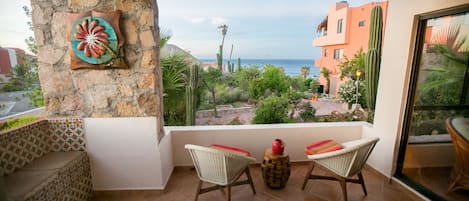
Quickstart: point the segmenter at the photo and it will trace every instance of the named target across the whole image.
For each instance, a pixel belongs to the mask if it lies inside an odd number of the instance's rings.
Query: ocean
[[[267,64],[271,64],[276,66],[283,67],[286,75],[291,76],[291,77],[300,75],[301,67],[306,66],[310,66],[310,74],[307,76],[314,79],[319,79],[320,68],[314,66],[314,60],[310,59],[254,59],[241,59],[241,66],[244,67],[252,65],[257,65],[262,68]],[[210,62],[212,63],[217,61],[214,59],[199,59],[203,62]],[[232,60],[236,66],[237,60]],[[226,65],[226,58],[224,62]]]

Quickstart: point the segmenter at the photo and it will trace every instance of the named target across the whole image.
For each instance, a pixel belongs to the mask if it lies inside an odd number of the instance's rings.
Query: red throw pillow
[[[306,147],[305,152],[306,154],[311,155],[329,152],[338,150],[343,149],[342,145],[339,144],[333,140],[327,139],[329,140],[324,140],[316,142],[311,144]]]
[[[225,145],[217,144],[213,144],[209,147],[221,150],[233,152],[241,154],[248,156],[251,156],[250,152],[244,149],[237,147]]]

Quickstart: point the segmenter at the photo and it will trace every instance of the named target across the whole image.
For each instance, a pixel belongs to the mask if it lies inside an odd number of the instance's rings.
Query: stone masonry
[[[44,95],[46,112],[47,116],[111,117],[135,117],[156,116],[161,132],[162,128],[162,92],[161,69],[159,65],[159,40],[157,15],[158,11],[155,0],[110,0],[106,1],[94,0],[31,0],[35,38],[39,51],[38,55],[39,67],[39,77]],[[122,10],[122,15],[120,20],[122,33],[125,37],[125,57],[130,69],[93,70],[86,69],[70,70],[70,56],[68,50],[66,38],[66,12],[82,12],[92,10],[103,12]]]

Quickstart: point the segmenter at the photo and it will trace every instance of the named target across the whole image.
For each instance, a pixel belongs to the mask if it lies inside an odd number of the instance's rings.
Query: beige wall
[[[167,160],[168,156],[167,152],[162,153],[161,149],[166,150],[169,145],[166,138],[159,143],[157,141],[155,117],[131,117],[129,118],[85,118],[84,121],[87,152],[90,158],[93,183],[93,190],[121,190],[144,189],[164,189],[172,170],[165,169],[163,164],[172,164]]]
[[[385,31],[381,70],[380,75],[378,88],[376,112],[373,127],[369,129],[364,129],[364,134],[370,136],[378,136],[381,140],[376,147],[368,162],[372,166],[380,171],[384,174],[390,176],[393,174],[393,165],[398,152],[397,144],[400,138],[409,82],[416,26],[416,16],[426,13],[469,3],[467,0],[414,0],[410,1],[406,0],[391,0],[388,5],[387,22]]]
[[[253,157],[257,158],[257,162],[262,162],[265,149],[270,148],[273,140],[279,138],[285,142],[286,146],[285,150],[289,155],[291,161],[308,161],[304,152],[304,148],[311,143],[321,140],[328,139],[332,139],[338,142],[344,142],[361,138],[363,127],[370,124],[363,122],[339,122],[337,123],[311,123],[259,125],[225,126],[204,126],[182,127],[166,127],[167,134],[165,138],[169,136],[172,138],[172,146],[173,162],[175,166],[180,166],[193,165],[188,153],[184,148],[184,144],[195,144],[204,146],[208,146],[212,144],[223,144],[236,146],[244,148],[250,151]]]

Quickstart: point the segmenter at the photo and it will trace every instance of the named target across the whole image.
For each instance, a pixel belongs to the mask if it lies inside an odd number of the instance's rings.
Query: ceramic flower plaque
[[[107,13],[104,13],[93,11],[81,13],[68,13],[67,34],[67,38],[69,47],[69,51],[71,55],[71,69],[89,68],[94,69],[123,68],[129,68],[125,62],[124,50],[123,49],[124,39],[119,26],[120,11],[116,11]]]

